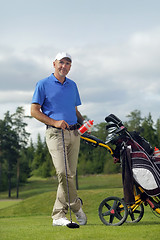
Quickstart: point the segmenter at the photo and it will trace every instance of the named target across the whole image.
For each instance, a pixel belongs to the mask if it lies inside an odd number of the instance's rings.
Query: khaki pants
[[[57,194],[55,202],[53,209],[52,216],[53,219],[57,219],[61,218],[65,216],[68,210],[68,197],[66,177],[64,157],[64,154],[62,138],[62,130],[60,129],[52,128],[48,128],[46,131],[46,142],[50,153],[52,157],[53,163],[55,167],[58,179],[59,185],[58,184]],[[79,149],[80,143],[80,135],[76,134],[76,130],[72,130],[72,131],[65,130],[64,133],[65,146],[66,156],[67,167],[68,179],[69,191],[71,208],[73,212],[77,212],[80,208],[81,203],[77,195],[77,192],[75,184],[75,178],[77,166]]]

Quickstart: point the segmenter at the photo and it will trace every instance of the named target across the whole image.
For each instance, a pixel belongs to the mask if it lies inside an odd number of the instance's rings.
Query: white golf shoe
[[[53,219],[53,224],[51,225],[56,226],[65,226],[71,222],[65,217],[63,218],[57,219]]]
[[[85,214],[82,209],[81,207],[78,212],[75,213],[76,218],[80,225],[85,225],[87,222],[87,218]]]

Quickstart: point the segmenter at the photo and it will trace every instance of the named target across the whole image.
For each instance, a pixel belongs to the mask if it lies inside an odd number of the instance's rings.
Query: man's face
[[[53,64],[53,65],[55,69],[55,73],[60,75],[61,77],[65,77],[68,73],[70,71],[71,65],[71,61],[67,58],[62,58],[64,59],[54,61]]]

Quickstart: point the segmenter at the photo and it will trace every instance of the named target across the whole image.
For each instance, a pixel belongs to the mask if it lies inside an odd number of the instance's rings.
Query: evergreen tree
[[[26,132],[25,128],[27,125],[24,121],[25,116],[24,114],[24,110],[22,107],[18,107],[15,113],[11,115],[9,111],[7,111],[4,115],[4,120],[0,120],[0,147],[1,151],[0,152],[1,157],[0,161],[1,171],[0,177],[1,179],[2,185],[1,189],[4,190],[6,187],[6,177],[4,176],[8,176],[8,181],[9,197],[11,197],[11,187],[15,186],[16,182],[17,184],[17,196],[18,198],[19,188],[19,180],[21,175],[21,179],[24,179],[23,174],[25,175],[29,172],[27,163],[26,161],[24,165],[24,157],[21,161],[21,157],[23,156],[22,152],[25,148],[28,141],[29,133]],[[28,176],[24,178],[26,179]]]
[[[0,141],[1,157],[0,162],[1,160],[1,190],[4,190],[7,186],[7,182],[8,184],[8,196],[11,197],[11,187],[14,186],[15,182],[15,172],[17,159],[19,155],[18,151],[20,146],[17,140],[17,136],[16,132],[12,129],[12,119],[10,114],[9,111],[7,111],[3,120],[0,121]],[[12,178],[12,182],[11,180]]]
[[[156,122],[156,126],[155,124],[156,130],[157,141],[155,145],[155,146],[159,148],[160,150],[160,118],[158,118]]]
[[[154,123],[150,112],[148,116],[149,117],[145,117],[142,123],[142,127],[141,134],[152,146],[152,147],[156,146],[158,141],[158,137],[156,133],[156,129],[155,131],[153,124],[154,126]]]
[[[12,121],[12,127],[16,133],[17,135],[17,140],[19,144],[20,148],[20,150],[24,151],[24,150],[28,144],[28,140],[30,135],[31,134],[26,131],[27,122],[26,124],[25,120],[24,122],[25,118],[30,118],[30,116],[25,116],[25,112],[23,108],[24,107],[17,107],[16,111],[15,113],[11,115]],[[19,196],[19,187],[20,177],[21,173],[23,175],[24,173],[23,179],[27,178],[25,177],[24,177],[27,173],[29,177],[29,169],[27,165],[24,161],[24,158],[21,158],[21,155],[19,151],[19,156],[17,159],[17,199]],[[26,169],[25,170],[25,171],[22,170]],[[22,175],[21,178],[22,180]]]
[[[43,146],[43,142],[42,142],[40,134],[38,134],[37,139],[37,143],[35,148],[35,152],[31,167],[32,169],[32,173],[35,175],[40,175],[41,173],[39,171],[40,165],[41,167],[45,158]]]
[[[52,161],[47,147],[45,141],[42,142],[40,134],[38,134],[37,140],[37,144],[35,148],[35,151],[33,160],[31,166],[32,170],[32,174],[35,175],[45,177],[49,177],[53,175],[55,175],[55,170],[54,170]]]
[[[141,111],[137,110],[132,111],[128,116],[127,114],[127,118],[128,118],[130,119],[126,122],[124,122],[124,125],[127,127],[128,131],[134,131],[141,132],[141,125],[143,118],[141,116]]]

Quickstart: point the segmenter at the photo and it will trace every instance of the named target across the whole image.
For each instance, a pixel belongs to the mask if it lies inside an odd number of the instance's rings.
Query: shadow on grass
[[[106,225],[102,223],[98,223],[94,224],[96,223],[90,223],[86,225],[88,226],[100,226],[113,227],[117,227],[124,226],[128,227],[133,226],[144,226],[159,225],[160,223],[160,222],[154,221],[148,222],[150,221],[142,221],[144,222],[134,223],[128,223],[124,222],[122,225],[118,226]]]

